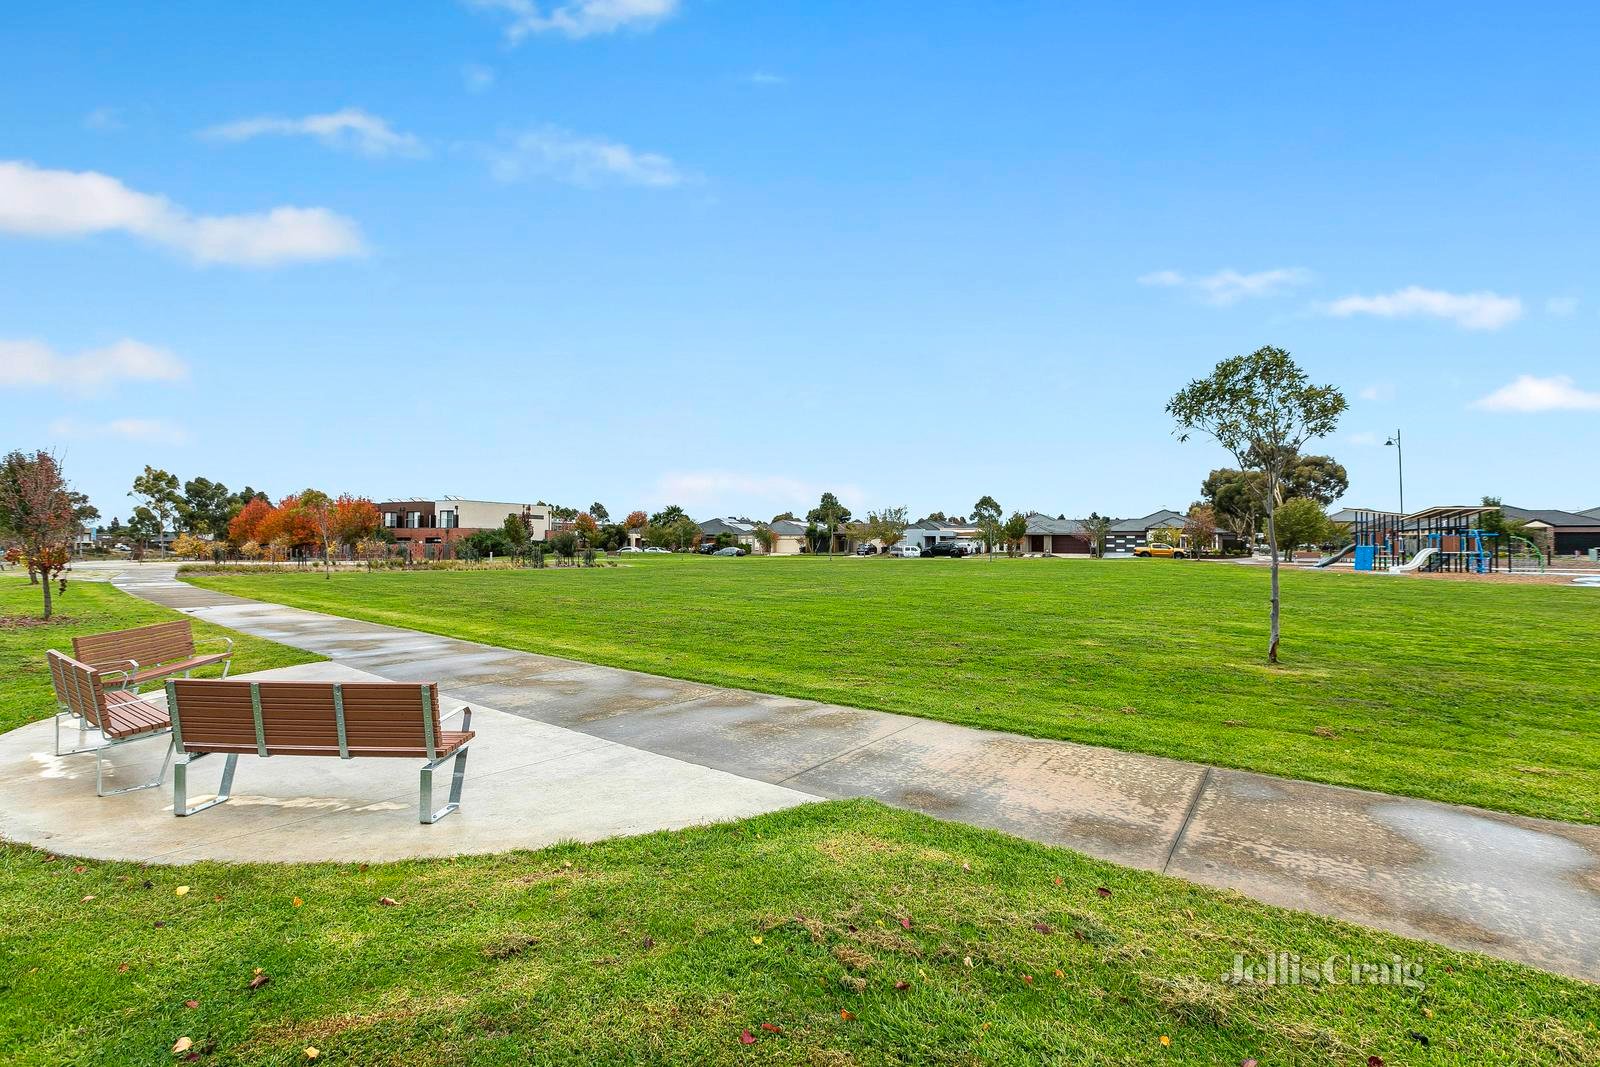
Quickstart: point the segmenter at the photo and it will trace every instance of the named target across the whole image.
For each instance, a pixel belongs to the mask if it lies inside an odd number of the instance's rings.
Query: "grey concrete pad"
[[[739,818],[815,800],[803,792],[730,774],[474,704],[474,731],[461,810],[430,826],[417,822],[419,760],[240,756],[231,801],[187,819],[172,817],[171,775],[161,788],[102,798],[94,793],[95,758],[86,754],[56,757],[52,722],[46,720],[0,735],[0,837],[71,855],[156,862],[331,860],[383,860],[538,848],[560,840],[588,840]],[[160,737],[113,750],[117,782],[152,779],[168,747]],[[380,680],[338,663],[314,663],[258,673],[252,679]],[[206,799],[221,774],[223,757],[207,756],[191,767],[190,802]],[[448,763],[435,774],[435,804],[442,804],[448,786]],[[446,697],[444,711],[455,711],[462,702]]]
[[[794,699],[725,689],[690,700],[656,705],[570,723],[574,727],[612,740],[777,784],[918,721],[861,710]],[[537,707],[523,712],[538,714]]]
[[[1176,876],[1233,889],[1271,903],[1321,913],[1593,979],[1600,976],[1600,829],[1226,770],[1214,770],[1168,870]]]
[[[482,699],[487,703],[546,722],[594,733],[600,732],[596,724],[611,717],[714,696],[719,692],[715,687],[605,667],[577,666],[564,671],[548,672],[535,665],[529,675],[473,685],[451,686],[451,692],[465,700]]]
[[[1085,746],[1038,740],[924,720],[909,720],[912,725],[786,780],[785,784],[827,797],[864,795],[933,815],[989,827],[1049,844],[1065,846],[1133,866],[1160,871],[1203,773],[1203,767]]]

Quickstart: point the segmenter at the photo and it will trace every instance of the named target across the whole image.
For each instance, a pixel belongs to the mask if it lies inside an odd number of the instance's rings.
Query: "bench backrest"
[[[104,707],[104,692],[98,674],[88,665],[51,648],[46,654],[56,697],[59,703],[97,728],[103,728],[102,711]]]
[[[441,735],[439,694],[436,683],[325,682],[174,679],[165,683],[175,742],[179,752],[255,752],[260,755],[414,756],[436,758]]]
[[[130,659],[136,661],[143,667],[190,658],[195,652],[191,623],[185,619],[75,638],[73,644],[76,659],[98,670],[125,667]]]

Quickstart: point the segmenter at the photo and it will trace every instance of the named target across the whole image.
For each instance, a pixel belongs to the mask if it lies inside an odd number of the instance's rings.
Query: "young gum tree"
[[[1275,515],[1289,467],[1305,442],[1331,434],[1349,403],[1334,386],[1315,386],[1285,350],[1269,346],[1219,362],[1210,376],[1192,381],[1172,398],[1166,409],[1178,424],[1175,434],[1184,442],[1196,431],[1209,435],[1234,456],[1242,470],[1259,472],[1264,477],[1263,498],[1271,557],[1269,663],[1277,663],[1280,634],[1279,551]]]

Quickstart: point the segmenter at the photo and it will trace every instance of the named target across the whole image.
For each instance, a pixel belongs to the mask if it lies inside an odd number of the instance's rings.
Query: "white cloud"
[[[356,256],[365,250],[355,222],[324,208],[278,207],[264,213],[197,217],[163,197],[134,191],[115,178],[100,173],[43,169],[22,161],[0,161],[0,231],[45,238],[69,238],[117,230],[187,253],[198,262],[255,266]]]
[[[1357,431],[1347,435],[1346,440],[1352,445],[1365,447],[1380,445],[1379,435],[1373,432],[1365,431]]]
[[[183,444],[189,440],[189,434],[184,429],[164,420],[137,418],[121,418],[101,423],[86,423],[71,419],[58,419],[49,426],[51,433],[59,437],[77,438],[112,437],[134,441],[173,444]]]
[[[78,392],[90,392],[122,381],[175,382],[188,377],[188,368],[179,358],[168,350],[128,339],[73,355],[60,354],[43,342],[31,340],[0,340],[0,387],[59,387]]]
[[[496,74],[493,68],[478,63],[468,63],[462,69],[463,84],[470,93],[482,93],[491,88],[495,80]]]
[[[582,186],[616,183],[662,188],[681,185],[688,177],[666,156],[651,152],[642,152],[604,138],[578,135],[552,126],[545,126],[515,136],[501,146],[487,150],[492,175],[499,181],[511,182],[532,178],[546,178]]]
[[[1526,374],[1519,376],[1512,382],[1474,402],[1472,406],[1482,410],[1501,412],[1530,413],[1557,411],[1600,411],[1600,392],[1583,390],[1575,385],[1572,378],[1565,376],[1542,378]]]
[[[119,109],[108,107],[98,107],[89,112],[83,120],[83,125],[88,129],[103,132],[109,132],[123,129],[126,125],[122,118]]]
[[[1392,400],[1395,395],[1395,387],[1389,383],[1376,383],[1362,388],[1358,393],[1362,400],[1385,402]]]
[[[424,154],[422,142],[414,135],[397,131],[384,119],[358,108],[345,108],[331,113],[310,115],[299,118],[261,117],[238,120],[201,130],[201,136],[213,140],[240,142],[263,136],[300,136],[313,137],[329,147],[356,151],[364,155],[375,157],[394,155],[417,156]]]
[[[555,32],[574,39],[614,32],[624,28],[647,29],[678,11],[679,0],[567,0],[557,3],[544,3],[533,0],[468,0],[474,6],[508,15],[506,36],[514,44],[533,34]]]
[[[1311,272],[1303,268],[1279,268],[1245,274],[1228,268],[1206,276],[1190,276],[1171,270],[1161,270],[1141,276],[1138,280],[1141,285],[1181,288],[1193,291],[1205,302],[1219,306],[1231,305],[1241,299],[1268,296],[1305,283],[1311,279]]]
[[[689,508],[711,506],[736,513],[790,510],[800,514],[817,503],[823,491],[831,489],[847,507],[857,510],[865,506],[866,494],[856,485],[823,486],[784,476],[719,470],[666,473],[657,481],[657,497],[665,503],[676,503]],[[752,513],[751,518],[765,518],[770,516]]]
[[[753,85],[762,86],[771,86],[785,84],[788,79],[778,74],[765,71],[756,71],[747,76],[746,80]]]
[[[1571,296],[1563,296],[1546,299],[1545,308],[1548,314],[1564,317],[1569,316],[1575,313],[1579,305],[1579,298]]]
[[[1466,329],[1497,330],[1523,316],[1523,304],[1519,298],[1502,296],[1493,292],[1454,293],[1411,286],[1391,293],[1372,296],[1351,295],[1326,305],[1323,310],[1328,314],[1339,317],[1368,314],[1386,318],[1399,318],[1423,316],[1449,320]]]

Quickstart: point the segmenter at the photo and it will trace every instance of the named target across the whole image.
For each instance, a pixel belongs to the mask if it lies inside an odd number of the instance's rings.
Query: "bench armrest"
[[[109,676],[114,675],[123,676],[118,688],[127,688],[133,675],[137,674],[141,668],[139,662],[131,658],[127,658],[110,662],[119,662],[128,664],[126,669],[121,668],[101,667],[94,668],[95,673],[103,683],[109,680]]]
[[[126,661],[131,665],[131,669],[119,669],[115,668],[103,669],[95,671],[103,685],[112,682],[112,676],[120,676],[121,680],[114,683],[114,688],[126,689],[131,686],[133,675],[139,670],[137,662],[130,659]]]
[[[218,635],[213,637],[201,638],[200,641],[211,641],[220,640],[226,643],[226,647],[222,653],[231,656],[234,648],[234,642],[232,638]],[[200,643],[197,640],[196,644]]]
[[[458,714],[462,715],[462,722],[461,727],[462,731],[466,731],[470,730],[470,726],[472,714],[472,709],[468,706],[463,706],[461,709],[443,714],[440,718],[441,724],[447,719]]]

